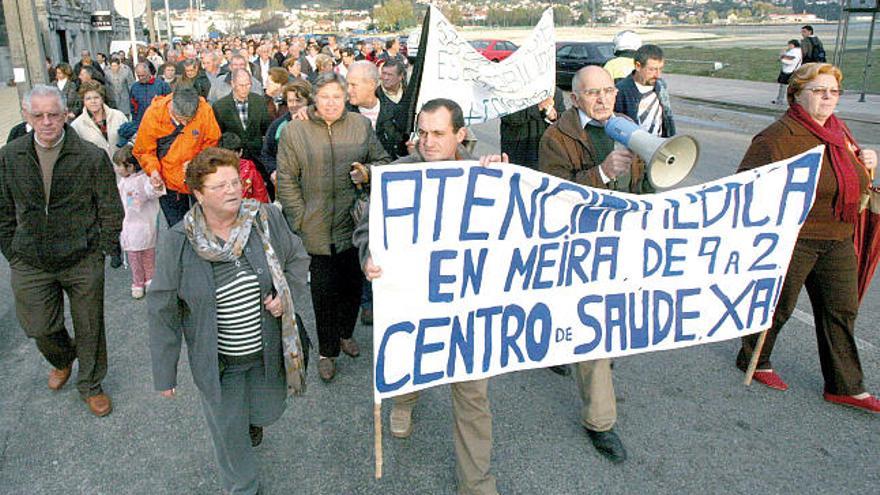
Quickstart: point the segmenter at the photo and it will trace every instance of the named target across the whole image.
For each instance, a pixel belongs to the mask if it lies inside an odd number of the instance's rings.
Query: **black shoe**
[[[627,458],[627,453],[618,435],[612,430],[601,432],[587,429],[588,435],[593,445],[597,451],[612,462],[616,464],[624,462]]]
[[[256,447],[260,445],[262,441],[263,437],[263,428],[258,426],[249,425],[249,433],[252,447]]]
[[[556,366],[552,366],[548,367],[549,370],[561,376],[566,377],[570,375],[571,373],[570,367],[567,365],[560,365]]]

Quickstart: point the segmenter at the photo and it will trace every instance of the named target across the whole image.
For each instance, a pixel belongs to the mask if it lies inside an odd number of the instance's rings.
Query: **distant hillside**
[[[326,8],[339,9],[370,10],[376,2],[375,0],[325,0],[321,1],[285,0],[285,5],[289,8],[299,8],[304,4],[310,5],[317,3]],[[245,8],[258,10],[263,8],[266,4],[265,0],[244,0]],[[174,9],[188,9],[190,4],[188,0],[169,0],[169,8]],[[202,5],[204,9],[215,10],[219,4],[219,0],[203,0]],[[151,0],[154,10],[164,9],[164,0]]]

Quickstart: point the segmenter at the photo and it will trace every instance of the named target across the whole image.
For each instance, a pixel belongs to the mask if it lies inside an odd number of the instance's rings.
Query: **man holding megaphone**
[[[633,152],[627,149],[614,149],[614,141],[605,133],[604,125],[612,117],[617,91],[611,76],[605,69],[597,66],[588,66],[579,70],[573,78],[571,98],[573,106],[561,114],[556,123],[546,130],[540,142],[539,155],[539,171],[587,186],[636,193],[649,193],[655,191],[646,177],[644,162]],[[627,456],[625,448],[613,428],[616,421],[616,401],[613,387],[610,358],[577,363],[575,376],[583,403],[581,412],[582,422],[594,447],[604,456],[615,463],[623,462]]]

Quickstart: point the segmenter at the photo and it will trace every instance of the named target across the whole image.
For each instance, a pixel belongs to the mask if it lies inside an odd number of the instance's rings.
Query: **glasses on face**
[[[214,193],[227,190],[227,188],[231,188],[234,191],[241,189],[242,185],[241,178],[231,180],[211,185],[203,185],[204,189]]]
[[[831,88],[820,86],[814,87],[805,87],[804,90],[809,91],[816,96],[821,96],[825,94],[829,94],[830,96],[837,97],[841,96],[843,94],[843,90],[838,88]]]
[[[579,92],[583,95],[592,98],[596,98],[602,95],[609,96],[613,96],[618,92],[617,88],[613,86],[602,88],[595,88],[585,89]]]

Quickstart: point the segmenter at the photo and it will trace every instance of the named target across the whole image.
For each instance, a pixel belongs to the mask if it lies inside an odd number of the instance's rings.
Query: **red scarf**
[[[824,126],[820,126],[806,111],[803,107],[796,103],[792,103],[786,114],[804,127],[827,147],[831,159],[831,163],[838,185],[838,193],[835,199],[834,212],[841,221],[855,224],[858,218],[861,191],[860,179],[856,168],[858,165],[853,163],[849,152],[857,156],[860,150],[846,125],[833,114],[826,121]]]

